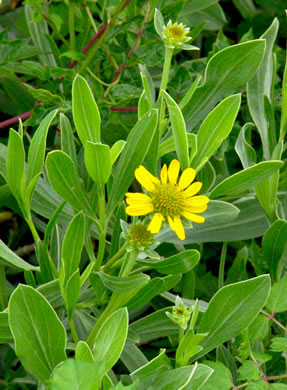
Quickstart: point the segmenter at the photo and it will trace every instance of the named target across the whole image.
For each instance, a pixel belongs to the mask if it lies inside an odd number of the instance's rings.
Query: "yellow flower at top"
[[[178,24],[179,23],[173,23],[170,19],[168,23],[164,28],[163,34],[162,36],[165,43],[169,46],[173,48],[177,48],[182,46],[190,40],[192,38],[187,36],[190,30],[190,28],[186,27],[182,23]]]
[[[196,214],[206,211],[209,198],[205,195],[195,196],[200,190],[202,186],[201,182],[193,182],[196,174],[195,170],[191,168],[185,169],[178,180],[180,168],[180,163],[174,159],[170,164],[168,169],[166,164],[161,168],[160,179],[154,176],[142,166],[135,170],[135,176],[137,180],[147,192],[147,194],[139,193],[126,193],[126,201],[128,205],[126,209],[126,213],[131,216],[142,216],[152,213],[153,216],[147,229],[153,234],[160,232],[163,221],[167,220],[171,228],[177,235],[180,240],[185,240],[185,233],[181,218],[182,217],[197,223],[204,223],[205,217]]]

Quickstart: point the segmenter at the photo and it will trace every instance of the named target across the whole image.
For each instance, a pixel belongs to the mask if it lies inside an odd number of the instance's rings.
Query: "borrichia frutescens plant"
[[[16,354],[27,372],[26,382],[53,390],[70,388],[91,389],[190,389],[219,388],[221,375],[227,377],[229,389],[235,383],[242,387],[241,381],[257,382],[243,373],[240,378],[230,371],[235,364],[232,354],[223,344],[232,340],[232,349],[238,348],[241,367],[246,363],[261,372],[263,358],[255,354],[251,345],[244,349],[238,336],[246,339],[246,330],[266,305],[261,315],[271,318],[276,311],[281,312],[277,298],[285,287],[280,260],[284,249],[273,251],[271,243],[285,227],[278,197],[279,170],[283,164],[280,160],[286,127],[286,107],[283,111],[280,138],[266,137],[263,128],[262,133],[266,160],[256,164],[252,159],[245,126],[240,133],[236,145],[237,152],[245,169],[217,183],[211,158],[230,133],[240,107],[240,94],[231,95],[241,89],[247,81],[251,110],[255,123],[259,115],[255,108],[256,79],[263,77],[260,61],[266,61],[264,40],[249,41],[223,50],[210,59],[202,85],[197,78],[179,103],[166,92],[172,57],[179,50],[193,50],[192,35],[184,25],[170,22],[165,25],[162,15],[155,10],[155,28],[166,49],[158,98],[153,100],[154,88],[147,68],[142,71],[143,91],[138,103],[138,120],[125,139],[109,145],[102,143],[102,116],[88,82],[78,74],[73,81],[72,98],[73,122],[82,147],[77,153],[71,122],[66,115],[53,111],[44,119],[33,136],[26,161],[23,139],[24,130],[20,122],[19,131],[10,130],[5,177],[35,240],[37,265],[22,260],[2,242],[0,255],[9,266],[24,270],[25,285],[21,284],[11,293],[8,308],[0,314],[1,328],[0,339],[15,345]],[[246,280],[235,279],[224,288],[224,245],[220,262],[218,290],[209,303],[184,296],[196,276],[192,273],[200,258],[199,245],[189,246],[195,242],[245,240],[253,210],[259,208],[255,193],[271,222],[276,219],[265,234],[262,245],[266,257],[271,258],[270,273],[275,284],[267,301],[270,290],[270,278],[266,274]],[[61,150],[49,151],[43,168],[48,127],[57,122],[61,132]],[[142,345],[155,341],[165,348],[149,357],[141,352]],[[42,201],[52,207],[48,224],[36,218],[35,214],[48,218]],[[116,369],[119,358],[126,368],[125,376],[120,377]],[[226,365],[224,373],[212,353],[214,349]],[[164,250],[166,243],[176,244],[169,257]],[[268,225],[261,207],[256,218]],[[247,66],[251,60],[250,69],[241,75],[239,66]],[[237,217],[242,227],[239,232],[234,226]],[[199,364],[201,357],[208,357],[208,361]],[[182,295],[182,299],[172,292],[173,288]],[[141,184],[145,193],[140,192],[137,182]],[[276,34],[271,28],[266,34]],[[251,186],[256,191],[248,192]]]

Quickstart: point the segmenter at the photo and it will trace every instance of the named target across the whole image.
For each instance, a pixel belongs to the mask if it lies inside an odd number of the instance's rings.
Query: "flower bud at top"
[[[182,300],[177,296],[176,299],[176,305],[172,308],[172,313],[166,312],[166,314],[172,321],[185,330],[186,329],[191,316],[191,310],[190,308],[185,306]]]
[[[162,36],[166,46],[172,48],[180,48],[186,43],[191,40],[191,38],[186,35],[189,33],[190,29],[181,23],[179,24],[175,22],[174,24],[170,19],[167,25],[168,26],[164,26],[164,30]]]

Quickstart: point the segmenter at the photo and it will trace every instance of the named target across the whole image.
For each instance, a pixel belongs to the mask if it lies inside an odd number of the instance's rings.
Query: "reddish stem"
[[[128,107],[111,107],[109,108],[111,112],[112,111],[136,111],[139,109],[136,107],[132,107],[126,106]]]

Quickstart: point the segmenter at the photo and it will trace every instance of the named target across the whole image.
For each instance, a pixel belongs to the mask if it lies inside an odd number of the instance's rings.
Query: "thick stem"
[[[173,49],[165,47],[165,55],[164,64],[161,82],[160,89],[159,97],[161,97],[162,92],[160,91],[164,90],[165,91],[167,87],[168,82],[169,72],[171,64],[171,61],[173,53]]]
[[[73,317],[68,320],[69,322],[69,324],[72,335],[75,345],[76,344],[78,343],[79,339],[75,326],[74,322]]]

